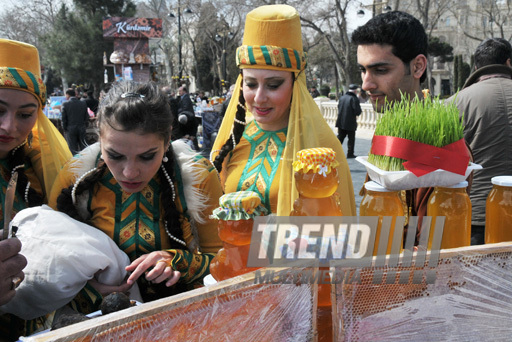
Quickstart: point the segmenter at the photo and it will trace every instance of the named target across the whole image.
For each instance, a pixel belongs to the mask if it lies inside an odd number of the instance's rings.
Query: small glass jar
[[[498,176],[491,179],[493,186],[486,200],[486,213],[485,236],[485,243],[495,243],[499,242],[512,241],[512,176]]]
[[[396,218],[404,216],[403,205],[401,200],[399,191],[390,190],[373,181],[370,181],[365,183],[366,192],[360,204],[360,216],[379,216],[373,253],[373,255],[377,255],[382,223],[382,218],[386,216],[391,216],[392,218],[390,232],[388,239],[387,254],[391,254],[391,249],[395,228]],[[397,233],[402,234],[403,230]]]
[[[336,191],[339,185],[339,181],[337,169],[338,163],[335,158],[336,154],[332,148],[316,148],[304,149],[297,152],[296,160],[293,164],[295,185],[300,197],[294,203],[290,216],[342,216],[342,213]]]
[[[428,249],[431,249],[432,242],[435,224],[435,217],[441,216],[445,216],[445,221],[441,243],[442,249],[470,246],[471,242],[471,215],[472,209],[471,202],[466,190],[468,184],[467,180],[448,187],[435,187],[429,198],[427,206],[427,216],[431,216],[432,220],[429,238]]]

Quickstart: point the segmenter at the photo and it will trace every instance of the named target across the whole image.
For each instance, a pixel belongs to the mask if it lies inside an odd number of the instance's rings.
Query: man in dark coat
[[[187,87],[183,84],[178,90],[179,97],[178,114],[182,113],[183,112],[190,112],[194,113],[194,107],[191,99],[188,93]]]
[[[483,166],[482,170],[474,172],[472,185],[469,194],[472,206],[472,220],[471,245],[485,244],[486,202],[487,196],[492,188],[491,177],[511,174],[512,166],[512,155],[511,150],[512,140],[512,46],[509,41],[501,38],[490,38],[482,42],[477,48],[474,55],[475,69],[466,81],[462,90],[457,94],[448,99],[449,102],[455,101],[464,124],[464,138],[473,152],[474,162]]]
[[[81,101],[76,97],[76,93],[74,89],[71,88],[66,91],[66,97],[67,101],[63,103],[61,113],[62,111],[62,124],[65,137],[72,154],[75,154],[81,151],[85,146],[85,136],[86,130],[89,120],[89,115],[87,109],[87,105],[85,101]]]
[[[177,113],[176,120],[173,125],[174,126],[173,130],[174,138],[172,139],[178,139],[182,138],[188,140],[189,145],[197,150],[199,148],[196,137],[197,136],[198,122],[196,119],[195,114],[194,107],[186,86],[182,85],[178,90],[179,98],[178,97]]]
[[[94,98],[94,95],[92,90],[89,90],[86,92],[87,96],[85,99],[83,99],[86,103],[88,108],[96,115],[98,107],[99,102],[98,100]]]
[[[349,91],[339,99],[338,106],[338,115],[336,123],[336,127],[338,128],[338,138],[343,145],[344,138],[348,136],[348,145],[347,158],[355,158],[354,150],[355,144],[355,134],[357,127],[357,118],[362,112],[359,100],[356,93],[357,89],[357,85],[351,84],[349,87]]]

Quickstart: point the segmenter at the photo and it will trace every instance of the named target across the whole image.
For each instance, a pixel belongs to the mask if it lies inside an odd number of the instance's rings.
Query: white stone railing
[[[377,119],[379,118],[381,114],[376,113],[370,103],[361,104],[362,113],[357,119],[358,129],[364,129],[374,131],[376,126]],[[335,125],[338,113],[337,106],[337,101],[330,100],[326,98],[315,98],[315,101],[319,107],[325,119],[331,128],[335,131]]]
[[[361,114],[358,118],[357,120],[358,124],[358,128],[366,129],[374,131],[376,127],[376,125],[378,118],[383,114],[375,112],[371,103],[363,103],[365,104],[361,104],[362,113]]]

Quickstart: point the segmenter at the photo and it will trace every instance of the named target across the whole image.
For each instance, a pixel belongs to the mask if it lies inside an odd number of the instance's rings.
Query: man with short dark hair
[[[362,89],[366,91],[376,112],[383,112],[386,101],[390,103],[401,99],[401,92],[412,98],[416,96],[423,97],[420,84],[426,79],[428,40],[425,30],[419,21],[409,14],[397,10],[379,15],[371,19],[364,25],[357,28],[352,35],[352,42],[358,45],[357,52],[357,62],[360,69],[363,82]]]
[[[178,114],[182,113],[183,112],[194,112],[194,109],[193,104],[188,93],[187,87],[183,84],[178,90],[179,97],[180,101],[179,100]]]
[[[88,108],[96,115],[98,107],[99,102],[98,100],[94,98],[94,94],[92,90],[88,90],[85,94],[86,94],[86,96],[83,100],[86,102]]]
[[[85,137],[86,129],[89,119],[89,115],[87,109],[87,105],[85,101],[81,101],[76,97],[76,93],[74,89],[70,88],[66,90],[66,102],[63,103],[61,113],[62,111],[62,124],[65,137],[72,154],[75,154],[81,151],[85,146]]]
[[[371,19],[364,25],[359,27],[353,32],[352,39],[353,43],[357,44],[357,62],[360,69],[363,83],[361,88],[366,91],[375,111],[383,112],[387,105],[400,100],[403,93],[411,99],[417,96],[423,99],[421,83],[426,77],[428,40],[425,30],[419,21],[411,15],[400,11],[394,11],[381,14]],[[427,201],[434,188],[420,188],[406,191],[405,195],[408,209],[406,215],[422,217],[426,215]],[[419,238],[420,230],[419,228],[415,237]],[[363,187],[361,194],[365,191]]]
[[[464,123],[464,137],[472,150],[475,163],[482,165],[484,169],[474,172],[471,190],[469,194],[472,202],[472,244],[484,244],[485,210],[487,196],[492,187],[491,177],[511,174],[512,168],[512,70],[511,66],[512,54],[512,46],[507,40],[499,38],[492,38],[484,41],[478,46],[474,54],[475,70],[470,76],[462,89],[458,94],[451,97],[448,101],[455,101],[459,110]]]
[[[355,146],[355,135],[357,127],[357,118],[362,112],[359,100],[356,93],[358,88],[356,84],[351,84],[348,91],[340,98],[338,104],[338,115],[336,123],[336,127],[338,128],[338,138],[342,145],[345,137],[348,137],[347,152],[346,158],[355,158],[354,150]]]
[[[177,116],[176,120],[174,124],[179,129],[175,133],[175,139],[185,139],[190,146],[195,149],[199,148],[196,137],[197,135],[198,123],[195,117],[195,113],[193,104],[188,93],[187,87],[184,85],[178,88],[179,100],[177,112]]]
[[[320,94],[316,86],[313,86],[311,89],[310,93],[313,98],[315,98],[319,96],[320,96]]]

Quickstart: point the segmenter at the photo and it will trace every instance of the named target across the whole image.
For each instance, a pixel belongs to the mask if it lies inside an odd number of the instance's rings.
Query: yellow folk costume
[[[163,210],[160,200],[160,185],[163,180],[156,174],[143,190],[131,194],[124,192],[111,173],[107,168],[100,180],[90,189],[76,198],[78,209],[81,219],[104,232],[126,253],[132,261],[144,254],[160,250],[166,250],[174,256],[170,267],[181,272],[180,290],[173,289],[177,292],[197,286],[205,275],[209,274],[209,264],[215,253],[223,246],[218,236],[216,221],[209,219],[209,215],[217,207],[222,191],[216,171],[208,160],[192,152],[186,144],[179,140],[172,143],[176,161],[175,166],[176,179],[174,186],[176,193],[176,207],[181,216],[180,221],[184,241],[188,245],[182,249],[170,249],[170,238],[166,231],[163,216]],[[100,147],[98,143],[90,146],[74,157],[65,166],[60,173],[51,194],[49,204],[55,210],[57,199],[63,189],[75,184],[76,180],[88,171],[96,167],[100,158]],[[71,305],[75,310],[85,313],[97,310],[103,297],[87,284]],[[139,285],[143,298],[154,298],[166,296],[145,283],[143,277],[139,277]]]
[[[346,159],[340,143],[323,117],[318,107],[307,90],[304,71],[306,67],[306,57],[303,51],[300,18],[298,13],[293,7],[286,5],[272,5],[260,7],[250,12],[246,18],[243,45],[237,49],[236,61],[240,69],[248,68],[278,70],[288,70],[294,73],[293,95],[287,128],[275,132],[263,131],[255,121],[248,124],[240,141],[224,160],[221,175],[221,180],[225,193],[243,190],[257,191],[268,209],[280,216],[288,216],[298,195],[295,186],[292,164],[298,151],[303,149],[317,147],[331,147],[336,153],[336,158],[339,162],[338,171],[340,182],[338,190],[343,214],[349,216],[356,216],[356,210],[352,180]],[[242,75],[238,79],[228,108],[213,147],[212,159],[217,156],[221,148],[231,136],[241,90]],[[246,111],[246,122],[253,115]]]
[[[46,104],[46,88],[41,78],[38,50],[34,46],[20,42],[0,38],[0,88],[13,89],[27,92],[34,95],[41,103],[37,113],[37,121],[32,131],[32,141],[19,147],[24,149],[26,161],[23,167],[32,187],[46,198],[59,171],[66,161],[72,157],[65,140],[48,118],[43,114],[43,109]],[[1,170],[1,176],[0,180],[2,188],[1,201],[3,205],[6,187],[11,176],[12,169],[9,168],[7,160],[0,160]],[[25,201],[20,190],[18,190],[16,196],[14,207],[14,213],[26,207]],[[3,207],[2,208],[2,227],[3,223]]]
[[[20,164],[14,165],[10,158],[0,159],[0,185],[2,189],[0,197],[2,226],[4,220],[11,220],[11,218],[4,218],[4,207],[5,191],[9,180],[14,171],[23,172],[28,180],[27,185],[24,189],[17,187],[13,208],[13,215],[29,206],[26,193],[29,188],[40,194],[44,203],[59,171],[66,161],[72,157],[65,140],[48,118],[44,115],[43,110],[46,103],[46,88],[41,78],[41,71],[38,52],[34,46],[24,43],[0,38],[0,88],[11,89],[27,92],[35,96],[39,101],[36,124],[32,130],[32,137],[28,137],[26,143],[13,150],[11,154],[18,149],[22,149],[24,153],[24,161]],[[44,318],[25,322],[11,315],[1,315],[0,320],[0,335],[9,339],[16,339],[20,336],[38,328],[39,323],[43,322]]]

